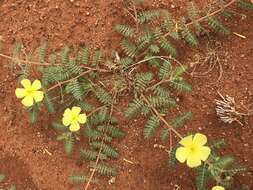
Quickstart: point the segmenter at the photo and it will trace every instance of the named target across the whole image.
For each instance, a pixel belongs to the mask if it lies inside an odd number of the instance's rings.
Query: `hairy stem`
[[[91,174],[85,187],[85,190],[89,190],[88,189],[93,178],[95,174],[97,165],[98,165],[102,151],[102,146],[101,146],[98,153],[94,168]],[[117,94],[115,93],[113,97],[113,101],[111,105],[110,113],[110,117],[112,116],[114,108],[114,102]],[[102,106],[98,108],[99,110],[103,107],[105,106]],[[102,145],[104,141],[104,137],[102,140]],[[97,112],[97,109],[96,110]]]
[[[46,62],[42,62],[44,63],[33,61],[29,61],[21,59],[14,57],[9,56],[4,54],[0,54],[0,57],[2,57],[10,60],[19,62],[25,64],[35,65],[40,66],[65,66],[62,64],[53,64]],[[107,72],[112,72],[109,70],[97,68],[93,68],[82,65],[81,66],[81,67],[87,69],[91,71],[95,71],[104,72],[102,73]]]
[[[151,90],[162,84],[169,82],[171,82],[171,79],[164,79],[166,80],[162,80],[151,86],[146,89],[146,91]]]
[[[184,137],[172,126],[165,120],[163,116],[161,116],[161,115],[157,110],[157,109],[152,106],[146,97],[142,94],[141,95],[141,96],[143,99],[153,111],[162,122],[163,120],[163,122],[166,126],[168,128],[173,132],[181,139]]]
[[[88,71],[83,72],[77,76],[72,78],[71,79],[60,82],[54,85],[48,89],[47,88],[47,92],[51,91],[56,88],[61,86],[72,81],[81,77],[84,76],[84,75],[89,73],[93,71],[92,70],[88,70]]]
[[[96,163],[95,161],[95,166],[91,174],[85,187],[85,190],[88,190],[88,186],[89,187],[94,175],[96,171],[96,168],[100,159],[100,157],[102,150],[102,145],[99,150],[99,152],[97,156]],[[103,141],[102,142],[103,144]]]
[[[188,26],[188,27],[194,24],[194,23],[198,23],[203,21],[208,18],[212,16],[214,16],[218,14],[224,10],[225,9],[231,6],[236,2],[239,0],[232,0],[229,2],[221,8],[220,8],[217,10],[213,12],[202,17],[201,17],[195,21],[190,22],[185,25]],[[166,37],[170,35],[170,32],[169,32],[165,34],[164,33],[164,37]]]

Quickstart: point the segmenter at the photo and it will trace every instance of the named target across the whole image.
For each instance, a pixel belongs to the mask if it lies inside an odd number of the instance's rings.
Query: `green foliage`
[[[80,101],[82,102],[78,102],[77,105],[85,112],[90,112],[94,110],[95,108],[95,106],[90,103],[86,101]]]
[[[162,80],[168,78],[169,78],[169,75],[170,77],[172,67],[170,61],[164,61],[163,65],[160,67],[158,75],[160,80]]]
[[[212,149],[218,149],[223,148],[226,144],[225,145],[225,140],[224,139],[220,139],[218,140],[217,140],[211,143],[210,146]]]
[[[90,167],[95,170],[96,173],[107,176],[115,176],[117,172],[115,168],[109,164],[105,164],[105,162],[111,159],[115,159],[119,157],[119,154],[116,148],[115,148],[110,144],[113,139],[121,138],[125,136],[125,134],[117,125],[117,120],[109,115],[107,107],[102,107],[99,111],[93,114],[88,121],[87,125],[85,128],[85,134],[90,140],[90,148],[82,148],[80,153],[81,157],[81,160],[85,160],[85,162],[90,162]],[[87,182],[88,177],[87,179],[86,175],[74,175],[69,179],[73,182],[83,183]]]
[[[0,174],[0,183],[4,181],[5,177],[5,175],[4,174]]]
[[[154,34],[155,38],[163,50],[167,53],[175,57],[177,56],[177,52],[175,48],[166,38],[166,37],[163,36],[162,31],[160,28],[156,28],[154,32]]]
[[[160,37],[159,41],[160,45],[162,48],[164,50],[168,53],[175,57],[176,57],[177,53],[177,52],[174,46],[164,37]]]
[[[160,121],[158,117],[153,115],[152,115],[147,122],[146,126],[144,130],[144,138],[147,139],[151,137],[154,133],[157,128],[159,127],[160,123]]]
[[[75,99],[80,101],[84,98],[83,97],[84,92],[83,92],[81,84],[79,83],[77,79],[75,79],[68,83],[65,89],[66,91],[66,93],[71,94],[72,94]]]
[[[198,41],[197,38],[186,24],[185,18],[181,18],[182,31],[181,32],[182,38],[185,39],[186,42],[193,46],[197,46],[198,45]]]
[[[144,104],[140,99],[136,98],[128,105],[128,107],[125,111],[124,113],[127,118],[133,118],[137,116],[139,113],[140,115],[140,112]]]
[[[70,76],[66,69],[63,68],[58,66],[51,66],[53,67],[43,68],[41,70],[43,75],[42,80],[43,86],[46,87],[51,83],[57,82],[65,80]]]
[[[90,55],[90,51],[88,47],[82,47],[80,51],[79,52],[79,60],[81,64],[86,65],[88,64]]]
[[[122,39],[121,45],[122,49],[126,55],[130,57],[131,58],[135,57],[137,53],[137,47],[133,44],[128,41],[129,40],[124,39],[123,41]]]
[[[87,160],[96,160],[97,156],[97,151],[84,149],[81,149],[80,153],[81,157]]]
[[[192,90],[192,89],[191,85],[186,82],[187,81],[181,80],[176,80],[172,82],[172,84],[174,87],[175,88],[180,91],[189,92],[193,91]]]
[[[152,107],[157,108],[168,107],[175,106],[176,104],[176,102],[172,99],[167,97],[155,96],[152,96],[148,97],[148,99]]]
[[[170,96],[170,91],[168,89],[161,86],[156,86],[158,87],[154,88],[154,94],[158,96],[169,98]]]
[[[54,129],[63,131],[67,130],[67,127],[59,123],[55,122],[53,122],[52,125]]]
[[[68,46],[64,46],[61,50],[60,54],[61,62],[66,65],[69,61],[69,57],[70,49]]]
[[[208,25],[213,29],[216,31],[217,31],[225,35],[226,35],[230,34],[230,31],[216,18],[212,17],[208,17]]]
[[[209,177],[208,166],[205,164],[203,164],[203,165],[197,168],[196,184],[198,190],[207,190],[207,182]]]
[[[104,144],[103,142],[92,142],[92,147],[95,149],[100,149],[101,147],[103,154],[104,154],[109,157],[113,158],[117,158],[118,157],[118,153],[112,146]]]
[[[156,10],[152,11],[143,11],[138,13],[138,17],[137,18],[139,23],[142,24],[147,23],[159,17],[160,16],[160,12]]]
[[[47,50],[47,43],[44,42],[38,49],[38,54],[40,63],[44,63],[45,61]]]
[[[141,36],[136,39],[136,44],[137,42],[136,46],[137,46],[139,51],[141,50],[145,50],[146,47],[151,43],[152,43],[154,37],[151,31],[149,30],[151,29],[146,28],[141,35]]]
[[[38,113],[39,109],[38,110],[38,105],[34,105],[33,107],[29,108],[28,113],[29,118],[31,123],[35,123],[37,120]]]
[[[29,77],[30,71],[30,66],[27,64],[22,64],[24,65],[20,65],[20,69],[21,69],[19,74],[20,76],[19,75],[19,80],[25,79]]]
[[[98,131],[105,133],[107,133],[114,138],[121,138],[125,136],[125,133],[121,130],[118,128],[111,125],[100,125],[97,127]]]
[[[56,64],[57,60],[57,55],[53,53],[49,55],[48,62],[52,65]]]
[[[75,59],[71,58],[69,58],[69,61],[67,63],[67,67],[66,67],[68,71],[70,74],[71,75],[77,75],[83,72],[82,67],[78,64],[77,63]]]
[[[66,154],[70,155],[73,151],[74,146],[75,142],[75,140],[74,135],[70,132],[68,132],[68,129],[66,127],[62,126],[59,124],[54,123],[53,125],[54,127],[55,128],[62,131],[64,130],[65,132],[64,131],[61,135],[57,136],[57,140],[62,141],[63,141],[64,145],[64,149]]]
[[[161,135],[160,136],[162,141],[164,142],[169,138],[170,130],[171,129],[165,128],[161,131]]]
[[[102,63],[103,59],[103,55],[101,50],[96,50],[95,53],[94,57],[93,55],[92,66],[96,67],[94,66],[98,66],[98,64]]]
[[[160,49],[158,45],[152,44],[151,44],[149,48],[151,53],[156,54],[158,54],[160,51]]]
[[[46,92],[44,95],[44,101],[47,108],[49,112],[50,113],[54,113],[55,111],[55,107],[52,99]]]
[[[101,103],[105,105],[111,104],[112,97],[111,96],[104,88],[98,86],[98,88],[97,86],[94,90],[95,95],[99,101]]]
[[[247,0],[239,0],[238,3],[240,7],[250,10],[253,10],[253,4]]]
[[[189,3],[188,1],[187,8],[188,15],[193,24],[196,29],[197,33],[200,33],[203,29],[201,25],[198,21],[198,20],[200,17],[200,11],[197,7],[193,1],[190,1]]]
[[[93,163],[91,163],[92,168],[94,168],[99,174],[111,177],[112,176],[116,176],[117,172],[115,168],[104,164],[99,164],[95,165],[94,161]]]
[[[168,163],[170,167],[174,167],[178,162],[176,158],[176,150],[178,147],[179,146],[175,146],[175,148],[174,146],[170,152],[169,150],[168,156],[169,160],[168,158]]]
[[[173,127],[176,128],[182,127],[185,123],[186,121],[191,119],[192,118],[192,114],[191,112],[187,112],[185,113],[184,113],[178,116],[178,117],[174,119],[170,122]]]
[[[153,78],[153,74],[149,72],[145,73],[139,73],[136,75],[135,82],[135,89],[141,92],[145,90],[146,90],[147,87]]]
[[[6,188],[5,188],[1,185],[4,185],[4,181],[6,177],[5,176],[4,174],[0,174],[0,190],[16,190],[16,189],[15,185],[11,185],[10,187]]]
[[[74,137],[71,135],[70,135],[65,139],[64,144],[64,149],[67,154],[71,154],[73,150],[74,144]]]
[[[127,37],[133,37],[135,33],[135,29],[131,28],[130,26],[124,25],[116,25],[116,27],[115,27],[117,32],[118,32],[124,36]]]
[[[164,32],[168,33],[170,36],[171,37],[176,40],[179,40],[180,37],[178,32],[176,30],[176,21],[173,19],[172,18],[170,14],[169,13],[165,13],[167,14],[164,17],[164,19],[162,25],[161,25]]]
[[[133,62],[133,59],[129,57],[126,57],[119,60],[120,65],[122,65],[124,67],[130,66]]]
[[[212,155],[208,157],[210,158],[208,160],[208,164],[206,163],[199,167],[197,169],[196,183],[198,190],[207,190],[207,185],[209,181],[216,181],[216,183],[226,188],[232,187],[233,183],[234,175],[245,171],[247,169],[246,168],[242,166],[237,164],[234,162],[234,158],[231,156],[218,156],[215,151],[223,146],[224,146],[224,140],[222,139],[223,140],[218,140],[211,145],[212,151]]]
[[[189,92],[193,91],[192,90],[192,88],[190,84],[189,84],[184,80],[183,79],[182,75],[183,75],[185,71],[186,73],[187,67],[185,66],[180,66],[175,69],[171,75],[171,85],[176,89],[180,91]]]
[[[191,111],[176,115],[174,119],[167,120],[170,110],[178,103],[174,100],[179,93],[190,92],[193,88],[183,79],[188,67],[179,65],[176,59],[178,52],[174,45],[175,41],[184,40],[194,47],[198,45],[198,36],[209,28],[215,31],[226,35],[230,33],[218,17],[219,13],[211,14],[224,5],[225,1],[220,1],[206,9],[201,10],[191,0],[188,4],[187,15],[178,21],[172,18],[170,14],[165,11],[161,12],[157,10],[146,10],[137,6],[141,4],[144,0],[128,0],[127,4],[131,7],[130,12],[138,21],[133,25],[119,24],[115,28],[118,33],[122,35],[121,48],[118,52],[114,51],[114,57],[105,60],[102,50],[97,50],[92,54],[87,45],[76,49],[72,47],[64,46],[60,51],[49,54],[46,42],[37,48],[39,69],[42,75],[43,90],[45,94],[44,102],[49,112],[61,111],[70,106],[77,105],[81,107],[83,111],[89,112],[87,122],[81,130],[75,133],[71,133],[68,128],[59,123],[53,123],[53,127],[61,133],[56,139],[63,141],[65,152],[70,155],[73,151],[74,145],[84,135],[89,141],[80,152],[81,161],[89,162],[91,169],[97,173],[108,176],[116,176],[116,169],[106,162],[119,157],[118,151],[113,145],[113,140],[124,137],[125,133],[119,128],[117,120],[114,116],[116,98],[120,97],[125,91],[133,96],[124,113],[127,118],[131,119],[141,115],[147,119],[143,133],[145,139],[151,138],[159,130],[161,139],[166,142],[171,135],[172,130],[168,126],[164,128],[167,123],[174,128],[182,127],[192,116]],[[210,145],[212,153],[207,163],[197,169],[197,190],[205,190],[209,179],[227,187],[232,184],[233,176],[239,172],[244,171],[245,168],[234,164],[234,158],[225,156],[219,157],[214,151],[224,145],[224,141],[217,141]],[[12,65],[21,67],[20,78],[27,78],[31,67],[25,62],[34,58],[32,53],[28,55],[24,52],[24,47],[22,43],[15,43],[12,52]],[[90,179],[85,175],[75,175],[70,177],[70,182],[85,183]],[[35,122],[40,107],[37,105],[28,110],[31,121]],[[171,166],[177,163],[175,156],[177,145],[169,153]],[[252,10],[252,4],[244,0],[239,0],[239,5]],[[231,18],[232,13],[224,9],[220,13]],[[95,102],[100,106],[95,106],[90,102]],[[104,73],[111,73],[110,77]],[[118,82],[118,77],[123,83]],[[120,93],[118,89],[123,89]],[[92,182],[96,182],[93,177]]]
[[[69,177],[69,181],[72,183],[85,183],[89,181],[89,177],[84,175],[73,175]],[[94,184],[98,183],[96,179],[93,178],[91,181],[91,183],[96,183]]]

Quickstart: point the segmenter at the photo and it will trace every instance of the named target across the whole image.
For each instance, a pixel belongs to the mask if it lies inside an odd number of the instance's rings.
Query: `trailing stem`
[[[142,94],[141,95],[141,96],[143,99],[153,111],[160,120],[164,122],[163,123],[167,126],[166,127],[173,132],[181,139],[184,137],[175,129],[165,120],[163,116],[161,116],[161,115],[150,103],[146,97]]]
[[[208,18],[216,15],[220,13],[225,9],[231,6],[239,0],[232,0],[229,2],[221,8],[211,13],[209,13],[206,15],[202,17],[197,19],[198,20],[192,21],[186,24],[186,26],[190,27],[191,26],[195,24],[193,23],[199,23],[204,21]],[[170,35],[170,32],[166,33],[165,32],[164,37],[166,37]],[[177,25],[176,24],[177,28],[177,30],[180,30],[180,27],[179,29]]]

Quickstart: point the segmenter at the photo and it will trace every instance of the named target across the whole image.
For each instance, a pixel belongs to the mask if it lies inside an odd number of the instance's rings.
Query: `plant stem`
[[[166,59],[170,59],[170,57],[168,56],[154,56],[147,58],[137,62],[125,68],[128,69],[132,67],[136,66],[140,64],[148,61],[154,59],[160,59],[164,61],[169,61]]]
[[[97,156],[96,163],[95,161],[95,166],[92,172],[86,185],[84,190],[88,190],[88,186],[89,187],[93,177],[96,171],[96,168],[100,159],[100,157],[102,150],[102,145],[99,150],[99,152]],[[102,142],[103,144],[103,141]]]
[[[17,61],[24,64],[28,64],[42,66],[65,66],[62,64],[53,64],[46,62],[40,63],[42,62],[30,61],[24,60],[17,58],[9,56],[4,54],[0,54],[0,57],[2,57],[10,60]],[[112,72],[109,70],[97,68],[92,68],[87,66],[81,65],[81,67],[92,71],[107,72]]]
[[[93,115],[95,113],[99,111],[105,107],[107,106],[104,105],[102,106],[101,106],[92,111],[88,114],[87,113],[87,117],[89,117]]]
[[[232,5],[233,4],[239,0],[232,0],[229,2],[221,8],[215,11],[210,14],[207,14],[207,15],[200,18],[195,21],[193,21],[185,25],[189,26],[195,23],[196,22],[201,22],[207,18],[215,15],[220,13],[221,12],[225,9]]]
[[[47,91],[48,92],[58,87],[70,82],[83,76],[88,73],[92,72],[92,70],[88,70],[84,72],[83,72],[77,76],[72,78],[71,79],[60,82],[54,85],[45,91]]]
[[[141,96],[143,99],[153,111],[161,121],[165,122],[164,123],[167,127],[168,128],[173,132],[181,139],[184,137],[172,126],[165,120],[163,116],[161,116],[161,114],[156,110],[157,109],[153,107],[148,100],[142,93]]]
[[[21,63],[34,65],[47,66],[52,66],[52,64],[48,63],[43,63],[31,61],[24,60],[17,58],[9,56],[4,54],[0,54],[0,57],[2,57],[10,60],[17,61]],[[54,66],[58,66],[62,64],[54,64]]]
[[[221,8],[215,11],[200,18],[195,21],[190,22],[186,24],[186,26],[190,26],[194,24],[194,23],[198,23],[204,21],[206,18],[217,15],[218,14],[224,10],[224,9],[229,7],[234,4],[234,3],[238,1],[239,0],[232,0],[229,2]],[[165,34],[164,37],[166,37],[170,35],[170,32],[169,32]]]
[[[150,87],[147,88],[146,91],[151,90],[160,85],[164,83],[171,82],[171,79],[165,79],[167,80],[162,80],[155,84]]]
[[[89,187],[92,180],[95,174],[97,165],[98,165],[102,151],[102,146],[101,146],[98,153],[94,168],[89,178],[84,190],[88,190],[88,186]],[[113,100],[111,106],[110,113],[110,117],[112,116],[114,108],[114,104],[116,96],[116,93],[113,97]],[[101,108],[105,106],[106,105],[102,106],[95,110],[96,111],[100,110]],[[104,137],[102,140],[102,145],[104,141]],[[109,124],[109,121],[108,122]]]

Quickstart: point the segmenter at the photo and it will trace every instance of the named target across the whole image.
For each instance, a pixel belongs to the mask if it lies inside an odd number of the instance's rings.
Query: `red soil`
[[[193,93],[181,95],[178,110],[188,110],[193,112],[194,118],[186,125],[184,130],[191,131],[199,131],[208,135],[209,139],[225,138],[228,146],[222,151],[226,153],[235,155],[239,163],[247,164],[250,171],[236,179],[236,184],[247,185],[253,189],[253,177],[252,173],[253,167],[253,142],[252,138],[253,132],[253,118],[247,118],[243,127],[237,124],[228,125],[219,121],[215,113],[214,100],[218,97],[217,91],[234,97],[237,102],[247,105],[253,102],[253,14],[245,12],[247,17],[243,22],[239,17],[228,22],[233,31],[245,35],[247,39],[242,39],[235,35],[231,35],[228,39],[219,38],[222,44],[222,51],[226,52],[226,61],[222,61],[223,74],[221,80],[217,81],[219,74],[218,67],[203,78],[187,77],[193,88]],[[63,153],[62,144],[55,140],[56,134],[51,128],[47,114],[42,114],[40,121],[32,125],[28,121],[27,115],[14,95],[14,91],[17,85],[17,71],[13,71],[7,68],[6,60],[0,59],[0,122],[1,126],[0,135],[0,173],[5,173],[8,177],[7,184],[16,183],[17,189],[48,190],[70,190],[75,188],[68,183],[67,179],[70,174],[82,172],[87,169],[84,165],[80,167],[76,162],[76,156],[68,157]],[[113,49],[117,47],[119,37],[112,27],[117,23],[127,22],[126,14],[123,10],[123,3],[119,0],[76,0],[72,3],[67,0],[8,0],[0,1],[0,36],[4,39],[6,51],[15,40],[22,40],[25,44],[28,51],[39,45],[41,40],[48,40],[54,50],[66,43],[77,45],[84,42],[95,48]],[[125,129],[127,136],[117,145],[122,157],[114,163],[120,168],[115,184],[109,185],[106,179],[102,180],[102,186],[98,187],[93,187],[89,189],[133,190],[137,189],[150,190],[170,190],[179,188],[186,190],[195,190],[194,172],[181,165],[174,169],[167,167],[167,153],[163,150],[153,148],[154,143],[161,143],[158,138],[148,141],[143,141],[142,130],[146,121],[141,119],[129,122],[122,118],[122,124],[127,125]],[[207,41],[203,39],[197,51],[185,46],[181,51],[180,62],[191,65],[194,55],[205,51]],[[150,7],[157,7],[171,9],[173,13],[177,11],[184,12],[185,1],[156,0]],[[123,161],[124,158],[133,162],[133,164]],[[171,8],[172,1],[176,8]],[[127,96],[123,102],[127,102]],[[207,67],[202,69],[203,73]]]

